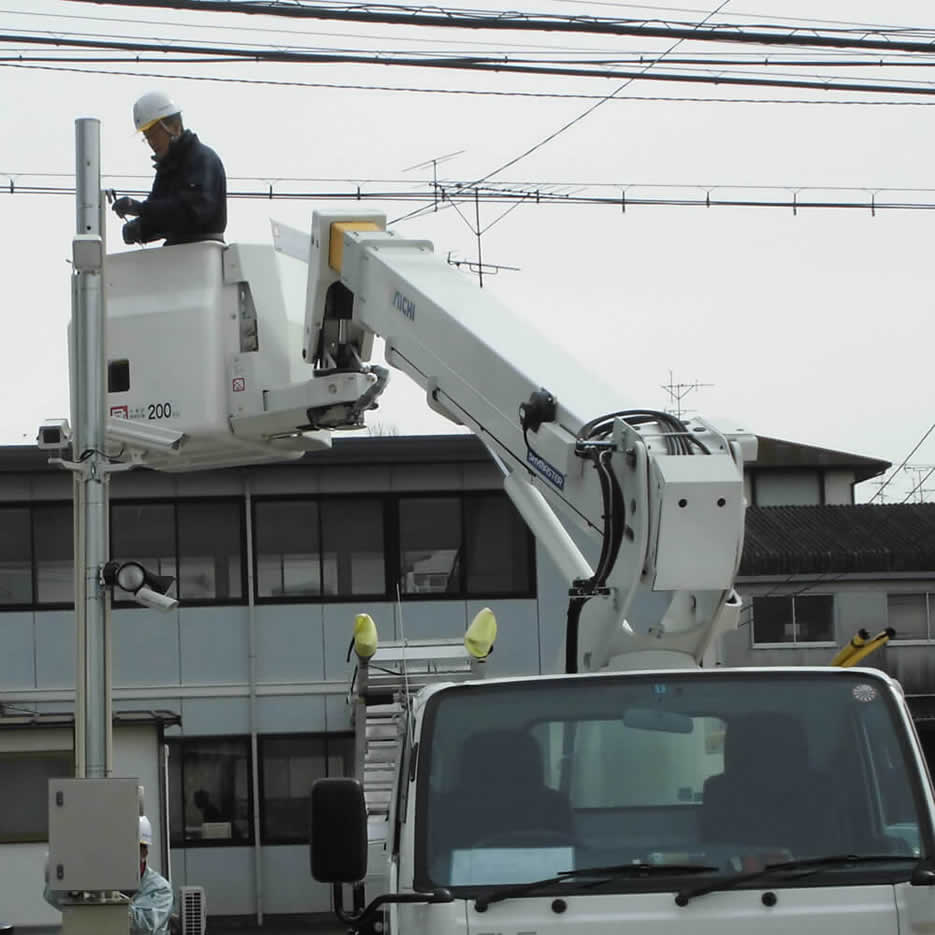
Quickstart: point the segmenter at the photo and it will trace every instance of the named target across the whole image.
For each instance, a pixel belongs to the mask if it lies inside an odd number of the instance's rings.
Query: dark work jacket
[[[221,160],[213,150],[200,142],[192,131],[186,129],[180,137],[173,141],[164,157],[154,159],[156,174],[150,195],[142,204],[140,219],[140,241],[149,242],[164,238],[166,246],[193,242],[223,236],[227,221],[226,198],[226,176]]]

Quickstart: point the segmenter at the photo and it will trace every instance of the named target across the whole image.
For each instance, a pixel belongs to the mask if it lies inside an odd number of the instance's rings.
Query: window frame
[[[926,637],[914,637],[900,638],[897,631],[895,636],[890,639],[890,643],[906,646],[917,645],[921,646],[930,645],[935,641],[935,635],[933,635],[933,624],[935,624],[935,590],[920,590],[887,592],[887,626],[891,626],[889,610],[889,597],[922,597],[925,605],[924,609],[926,632]]]
[[[113,499],[110,505],[109,543],[113,541],[114,521],[114,508],[125,506],[171,506],[173,527],[173,555],[175,570],[174,594],[179,597],[180,607],[246,606],[248,602],[248,581],[247,574],[245,498],[231,495],[212,497],[170,497],[166,498],[152,497],[133,497]],[[179,506],[187,504],[205,505],[222,504],[233,504],[236,508],[236,515],[239,522],[240,597],[197,599],[187,599],[179,595],[180,577],[180,553]],[[118,598],[119,589],[114,588],[112,606],[116,609],[134,609],[142,606],[131,598]],[[131,560],[133,556],[112,556],[117,560]]]
[[[166,737],[165,742],[169,749],[170,770],[173,759],[177,759],[179,764],[179,781],[182,798],[181,804],[183,825],[181,838],[173,837],[171,816],[173,811],[171,799],[169,803],[169,848],[174,849],[233,847],[253,847],[255,843],[254,793],[253,788],[253,754],[250,734],[222,734],[217,735]],[[245,746],[246,753],[247,801],[248,805],[247,834],[244,838],[217,839],[185,838],[184,818],[185,800],[185,760],[184,747],[190,745],[212,743],[242,742]]]
[[[253,535],[252,550],[254,601],[257,605],[298,604],[343,604],[364,601],[396,601],[400,576],[400,505],[403,500],[451,498],[457,500],[461,526],[458,591],[405,593],[399,590],[399,599],[411,602],[533,599],[537,597],[536,542],[529,528],[517,513],[517,521],[524,533],[528,579],[523,587],[497,592],[468,590],[466,558],[467,552],[467,514],[473,501],[492,497],[502,497],[506,509],[516,509],[502,490],[485,488],[476,490],[449,490],[401,492],[333,494],[276,494],[251,497],[251,515]],[[343,501],[376,501],[382,506],[384,575],[385,591],[373,593],[261,596],[258,591],[259,550],[257,546],[257,510],[260,504],[272,502],[312,502],[318,505],[317,517],[320,564],[328,545],[323,536],[322,503],[334,504]],[[321,564],[318,580],[322,580],[323,568]]]
[[[26,611],[36,608],[37,591],[35,546],[33,520],[33,504],[29,502],[10,502],[0,505],[0,517],[8,510],[26,511],[29,534],[29,545],[26,556],[29,566],[30,583],[29,592],[30,596],[27,602],[0,602],[0,611]],[[44,609],[59,609],[59,605],[43,605]],[[72,602],[61,609],[72,608]]]
[[[323,745],[324,777],[331,777],[328,765],[331,754],[330,742],[340,740],[349,740],[352,745],[351,752],[353,761],[353,745],[354,735],[352,731],[334,731],[330,732],[318,731],[320,732],[284,733],[266,733],[258,735],[257,751],[258,759],[257,769],[258,789],[260,842],[262,846],[293,846],[308,847],[308,840],[298,841],[281,837],[273,833],[268,833],[266,826],[266,803],[265,792],[264,749],[270,741],[294,740],[307,741],[321,740]]]
[[[495,489],[452,491],[448,490],[407,492],[395,495],[396,512],[392,538],[386,553],[394,552],[391,581],[394,588],[392,598],[395,599],[395,588],[400,580],[400,558],[401,548],[399,514],[399,504],[403,500],[433,499],[451,497],[460,498],[460,520],[461,528],[459,566],[459,587],[458,591],[444,592],[405,593],[399,590],[400,598],[405,601],[422,602],[443,600],[498,600],[533,599],[537,597],[537,575],[535,539],[525,521],[519,518],[526,543],[528,579],[526,587],[507,591],[469,591],[467,587],[468,574],[467,559],[467,513],[470,502],[500,495],[507,506],[516,512],[516,508],[503,491]]]
[[[750,624],[751,646],[755,649],[816,648],[834,648],[837,644],[834,637],[835,629],[835,616],[836,606],[835,593],[831,592],[823,593],[793,593],[789,594],[771,593],[750,596],[751,618]],[[758,598],[790,598],[792,602],[793,624],[793,639],[786,641],[756,641],[756,625],[755,602]],[[803,598],[807,599],[813,597],[827,597],[831,599],[831,638],[827,640],[799,640],[795,612],[796,598]]]
[[[347,603],[366,601],[384,601],[390,598],[391,590],[389,584],[391,580],[387,543],[390,520],[389,498],[386,494],[374,493],[333,495],[309,494],[264,495],[251,497],[252,565],[254,600],[256,605]],[[319,563],[319,593],[273,596],[260,596],[259,591],[259,565],[260,553],[257,547],[257,507],[265,503],[314,503],[316,507]],[[352,594],[323,594],[323,578],[324,574],[323,557],[325,547],[321,504],[327,502],[353,501],[367,500],[378,503],[383,529],[384,590],[380,592],[364,592]]]

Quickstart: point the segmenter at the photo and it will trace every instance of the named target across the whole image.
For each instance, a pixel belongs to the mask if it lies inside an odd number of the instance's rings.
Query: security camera
[[[50,420],[42,424],[38,429],[37,442],[38,448],[42,450],[60,450],[68,446],[71,442],[72,436],[68,421],[64,419]]]
[[[178,600],[167,593],[176,581],[173,577],[158,575],[147,570],[140,563],[133,561],[123,563],[111,561],[104,565],[101,571],[101,583],[112,588],[118,588],[130,594],[135,601],[143,606],[168,612],[176,608],[179,604]]]
[[[109,417],[106,422],[106,438],[107,442],[146,451],[155,451],[170,454],[177,453],[185,439],[185,433],[149,423],[127,419]]]
[[[174,609],[179,606],[179,601],[175,598],[143,586],[133,595],[135,600],[140,604],[147,607],[164,611],[169,611]]]

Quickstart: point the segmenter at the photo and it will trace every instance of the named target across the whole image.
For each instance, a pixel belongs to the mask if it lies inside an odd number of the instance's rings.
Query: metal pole
[[[79,526],[83,543],[83,556],[76,552],[76,597],[84,590],[83,615],[76,605],[78,659],[84,660],[84,698],[76,698],[76,722],[80,719],[84,732],[76,731],[76,741],[84,742],[84,750],[76,749],[76,760],[84,763],[85,775],[91,778],[108,776],[111,745],[109,641],[107,631],[107,595],[100,582],[100,570],[108,557],[108,507],[107,462],[103,454],[105,442],[105,332],[103,282],[103,242],[101,234],[100,125],[97,119],[83,118],[76,120],[76,237],[73,243],[75,287],[73,291],[72,321],[74,416],[73,460],[82,468],[76,472],[79,490]]]

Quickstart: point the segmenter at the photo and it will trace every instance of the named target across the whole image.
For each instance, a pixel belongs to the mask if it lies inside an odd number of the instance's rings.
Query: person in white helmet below
[[[133,894],[129,904],[129,935],[167,935],[173,907],[173,896],[171,884],[148,865],[148,855],[152,842],[152,826],[147,816],[139,816],[139,838],[140,880],[139,887]],[[63,905],[60,893],[50,890],[48,882],[48,867],[46,867],[46,883],[43,896],[52,906],[61,910]]]
[[[209,240],[222,240],[227,225],[226,176],[222,162],[214,150],[200,142],[196,134],[184,128],[180,109],[166,93],[155,91],[143,95],[134,103],[133,116],[137,131],[144,135],[152,151],[156,173],[150,195],[142,202],[129,197],[118,198],[111,207],[120,218],[133,217],[123,226],[123,239],[126,244],[143,243],[164,239],[166,246]]]

